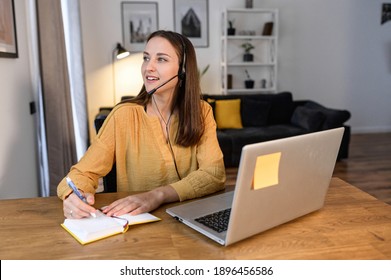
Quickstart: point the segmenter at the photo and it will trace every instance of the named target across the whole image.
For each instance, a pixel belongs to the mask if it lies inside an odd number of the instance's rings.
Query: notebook
[[[260,143],[247,145],[243,147],[234,191],[227,192],[190,202],[166,209],[167,213],[179,221],[187,225],[219,243],[226,246],[267,230],[317,210],[323,207],[326,195],[335,165],[344,130],[342,127],[334,129]],[[227,231],[218,232],[204,225],[198,218],[225,209],[231,209]]]
[[[91,217],[80,219],[65,219],[61,226],[76,239],[79,243],[83,245],[109,237],[117,234],[124,233],[128,230],[129,226],[132,225],[159,221],[161,219],[149,213],[145,213],[137,215],[124,214],[124,215],[113,217],[108,216],[99,210],[96,210],[96,217]]]

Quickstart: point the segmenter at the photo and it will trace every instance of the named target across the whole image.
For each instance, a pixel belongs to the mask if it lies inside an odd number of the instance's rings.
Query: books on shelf
[[[131,225],[160,221],[161,219],[149,213],[145,213],[133,216],[129,214],[113,217],[106,216],[105,214],[98,210],[96,213],[96,217],[90,217],[82,219],[65,219],[61,226],[77,240],[82,245],[86,244],[121,233],[125,233]]]
[[[273,33],[273,27],[274,23],[272,22],[266,22],[263,29],[262,34],[264,36],[271,36]]]

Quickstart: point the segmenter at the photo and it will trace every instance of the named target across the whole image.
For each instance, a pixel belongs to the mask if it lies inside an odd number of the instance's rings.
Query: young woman
[[[114,107],[99,132],[96,139],[79,162],[72,167],[68,175],[87,200],[86,204],[75,195],[67,184],[65,177],[58,185],[58,195],[63,201],[64,216],[68,218],[80,218],[87,217],[96,211],[92,205],[99,178],[106,175],[111,169],[115,161],[117,169],[117,191],[140,191],[140,193],[114,201],[103,211],[108,215],[121,215],[125,213],[138,214],[151,211],[165,203],[185,200],[203,196],[224,189],[225,171],[222,154],[216,137],[216,126],[211,107],[201,99],[201,94],[195,50],[190,41],[180,34],[170,31],[159,30],[149,36],[144,52],[144,59],[141,69],[144,85],[138,96]]]

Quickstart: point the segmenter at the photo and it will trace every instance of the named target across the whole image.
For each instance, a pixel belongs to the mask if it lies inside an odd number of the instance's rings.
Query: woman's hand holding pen
[[[90,216],[94,216],[95,214],[96,209],[95,208],[91,206],[95,203],[95,199],[93,194],[89,193],[85,193],[82,195],[86,198],[86,202],[82,201],[75,193],[72,193],[64,200],[63,205],[64,217],[74,219],[85,218]]]

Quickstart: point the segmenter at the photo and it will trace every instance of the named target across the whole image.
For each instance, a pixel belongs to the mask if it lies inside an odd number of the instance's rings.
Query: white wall
[[[19,52],[19,58],[15,59],[7,58],[0,58],[0,101],[1,107],[0,112],[1,126],[0,149],[0,199],[26,197],[33,197],[38,195],[37,156],[37,150],[35,136],[35,128],[34,115],[30,115],[29,106],[29,102],[34,101],[33,87],[29,63],[28,35],[26,17],[27,0],[15,1],[17,37]]]
[[[295,99],[312,99],[326,106],[350,110],[353,116],[349,122],[354,132],[376,132],[391,131],[391,63],[391,22],[380,25],[381,0],[376,0],[331,0],[327,1],[321,0],[254,0],[254,8],[278,8],[280,13],[279,81],[278,86],[280,91],[286,90],[292,92]],[[116,42],[122,42],[122,36],[120,0],[82,0],[81,4],[82,24],[85,54],[85,61],[90,121],[91,125],[99,107],[113,105],[113,91],[111,63],[111,54]],[[209,48],[196,48],[200,69],[210,64],[210,68],[202,80],[203,92],[220,94],[220,52],[221,14],[225,8],[244,8],[245,0],[229,0],[223,1],[209,0]],[[159,29],[174,29],[173,8],[173,0],[157,0],[159,12]],[[117,84],[117,95],[129,94],[129,90],[124,90]],[[127,83],[133,82],[134,77],[129,75]],[[116,84],[125,83],[117,78]],[[91,127],[91,133],[95,133]]]
[[[327,1],[317,0],[298,0],[294,1],[280,0],[262,0],[263,5],[273,5],[280,9],[281,28],[280,33],[280,88],[292,91],[296,99],[310,98],[328,106],[338,108],[345,108],[351,111],[352,117],[350,123],[354,132],[374,132],[391,131],[391,55],[391,21],[381,26],[380,21],[382,0],[350,0],[346,1],[332,0]]]

